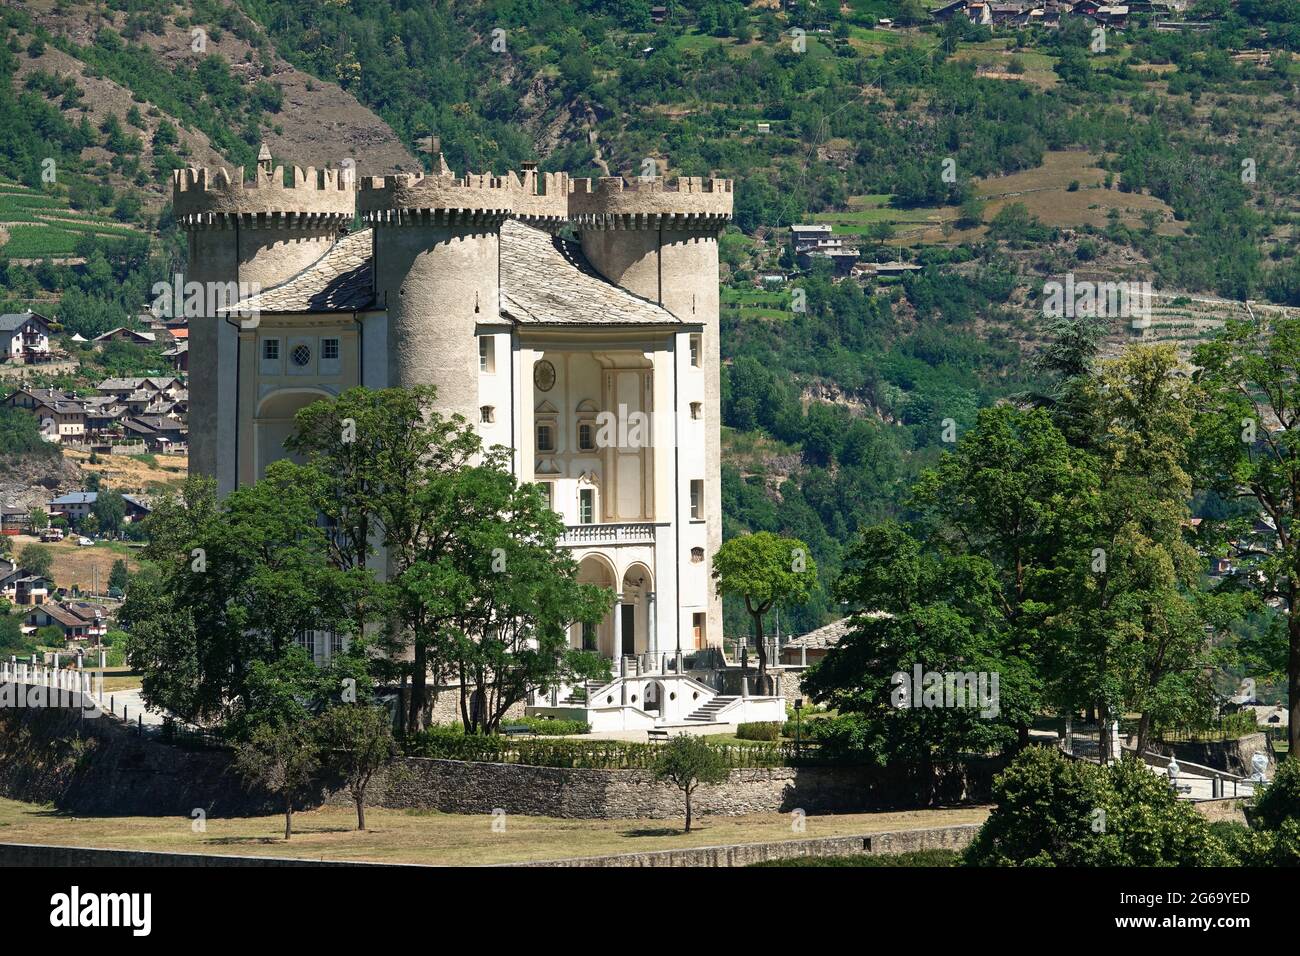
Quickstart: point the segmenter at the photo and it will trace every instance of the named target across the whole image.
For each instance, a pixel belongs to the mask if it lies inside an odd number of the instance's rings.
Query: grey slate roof
[[[26,313],[11,313],[0,315],[0,331],[15,331],[29,321],[34,321],[45,327],[46,323],[44,318],[38,314],[28,312]]]
[[[367,229],[343,236],[316,262],[285,282],[249,297],[228,308],[225,312],[244,314],[257,312],[278,313],[310,313],[363,310],[371,306],[373,300],[372,281],[372,231]]]
[[[502,315],[525,325],[676,325],[682,322],[665,309],[622,289],[601,277],[583,256],[577,243],[553,237],[545,231],[508,219],[501,228]],[[250,297],[225,310],[230,313],[310,313],[362,310],[373,306],[372,275],[372,230],[367,229],[342,237],[321,259],[284,283]]]
[[[591,325],[627,324],[638,325],[681,325],[678,318],[661,306],[631,294],[601,277],[587,261],[576,243],[554,237],[544,231],[509,219],[503,224],[501,232],[502,313],[522,324]]]
[[[846,617],[788,641],[783,648],[794,648],[807,647],[811,649],[818,648],[823,649],[835,646],[849,629],[851,619]]]

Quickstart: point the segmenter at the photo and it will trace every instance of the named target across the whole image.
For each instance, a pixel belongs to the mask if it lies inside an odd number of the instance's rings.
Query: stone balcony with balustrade
[[[629,544],[654,545],[656,538],[656,525],[648,522],[622,523],[618,521],[610,523],[567,525],[564,533],[559,540],[560,545],[566,547],[586,547]]]

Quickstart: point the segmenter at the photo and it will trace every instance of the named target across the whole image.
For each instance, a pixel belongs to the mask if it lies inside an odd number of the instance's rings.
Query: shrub
[[[746,722],[738,724],[735,736],[739,739],[746,740],[776,742],[781,735],[782,723],[774,721],[766,722]]]
[[[1274,830],[1281,828],[1286,820],[1300,821],[1300,760],[1286,759],[1278,765],[1273,781],[1254,797],[1251,807],[1252,822],[1267,829]]]
[[[966,862],[973,865],[1102,866],[1225,866],[1236,862],[1228,848],[1190,804],[1178,800],[1166,783],[1139,761],[1128,756],[1109,768],[1073,761],[1052,748],[1028,748],[995,781],[995,809],[966,853]]]
[[[411,756],[479,762],[512,763],[536,766],[587,769],[653,769],[662,745],[607,740],[526,739],[519,740],[496,736],[466,735],[443,728],[430,728],[407,740],[407,751]],[[769,745],[726,745],[709,742],[709,747],[715,751],[728,768],[770,767],[784,765],[783,749]]]
[[[585,721],[555,718],[539,717],[524,717],[513,720],[504,720],[503,724],[510,726],[525,726],[531,729],[536,734],[544,736],[561,736],[587,734],[591,732],[591,725]]]

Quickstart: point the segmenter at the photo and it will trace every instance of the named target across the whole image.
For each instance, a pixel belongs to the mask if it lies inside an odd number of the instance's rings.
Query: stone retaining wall
[[[541,861],[509,865],[540,867],[737,867],[760,862],[815,857],[890,854],[937,849],[964,850],[974,839],[980,828],[978,823],[945,827],[885,832],[867,835],[821,838],[765,843],[700,847],[607,856]]]
[[[262,792],[249,792],[234,769],[228,750],[192,750],[140,737],[112,717],[81,718],[76,710],[0,708],[0,794],[90,815],[189,815],[199,807],[211,816],[236,816],[279,812],[279,804]],[[672,785],[656,782],[649,771],[572,769],[401,757],[375,777],[368,796],[369,805],[397,809],[427,809],[459,814],[489,814],[497,809],[516,814],[579,819],[677,818],[683,812],[681,795]],[[732,770],[726,784],[700,787],[693,802],[699,814],[725,815],[802,810],[811,815],[915,808],[931,804],[931,794],[914,778],[869,767],[819,766]],[[988,802],[992,776],[1005,762],[989,759],[952,767],[941,773],[933,803]],[[326,785],[309,804],[349,805],[348,794]]]
[[[496,810],[522,815],[570,818],[630,819],[635,818],[670,819],[682,815],[682,795],[670,784],[657,782],[649,771],[575,769],[404,757],[376,776],[369,794],[370,805],[396,809],[422,809],[464,814],[489,814]],[[692,802],[697,813],[708,815],[738,815],[760,812],[787,812],[800,809],[809,814],[866,812],[923,806],[914,782],[867,767],[824,766],[733,769],[726,784],[699,787]],[[991,777],[1002,765],[1001,761],[989,760],[951,769],[942,775],[938,794],[943,803],[986,802],[990,797]],[[348,795],[336,792],[327,799],[331,804],[346,805]]]

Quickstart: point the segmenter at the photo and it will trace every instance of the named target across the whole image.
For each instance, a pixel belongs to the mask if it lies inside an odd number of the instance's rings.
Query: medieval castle
[[[721,608],[710,578],[711,557],[720,544],[719,274],[717,237],[732,215],[732,182],[718,179],[579,179],[526,166],[521,174],[455,176],[438,155],[434,174],[363,177],[357,185],[351,170],[294,169],[289,183],[264,146],[254,181],[244,182],[243,170],[184,169],[174,175],[174,212],[189,238],[189,280],[256,288],[237,307],[191,317],[191,470],[216,477],[221,493],[255,480],[279,457],[297,409],[352,387],[436,385],[441,409],[475,422],[485,442],[510,447],[518,480],[541,483],[568,528],[562,544],[573,551],[583,581],[608,586],[620,596],[608,619],[596,628],[576,628],[571,642],[618,660],[639,659],[647,673],[667,669],[670,656],[721,643]],[[330,637],[323,634],[311,649],[320,660],[330,654]]]

